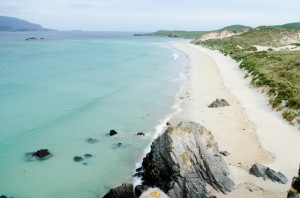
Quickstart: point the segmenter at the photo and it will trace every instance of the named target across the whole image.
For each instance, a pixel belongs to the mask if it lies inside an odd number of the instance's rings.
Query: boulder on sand
[[[216,100],[211,103],[208,107],[211,108],[217,108],[221,107],[230,106],[228,102],[224,99],[221,99],[217,98]]]
[[[280,172],[277,172],[271,169],[270,168],[258,163],[255,163],[251,168],[249,171],[249,173],[256,176],[257,177],[262,177],[264,180],[269,179],[273,181],[274,182],[283,183],[281,184],[286,184],[288,181],[287,177]]]

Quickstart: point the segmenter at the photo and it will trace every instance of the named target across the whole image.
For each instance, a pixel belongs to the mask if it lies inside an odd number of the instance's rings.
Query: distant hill
[[[218,30],[219,31],[229,30],[232,31],[238,31],[247,29],[251,29],[253,27],[241,25],[230,25],[232,26],[227,26],[223,28]]]
[[[27,21],[20,19],[12,17],[0,16],[0,31],[49,31],[50,29],[43,28],[41,25],[31,23]]]
[[[294,23],[289,23],[281,25],[277,25],[274,27],[277,27],[287,29],[298,29],[299,31],[300,27],[300,22],[296,22]]]
[[[241,25],[230,25],[232,26],[228,26],[221,29],[208,31],[189,31],[175,30],[169,31],[171,30],[160,30],[152,33],[144,34],[137,34],[134,36],[157,36],[170,37],[174,37],[191,38],[196,38],[204,35],[205,34],[213,32],[220,32],[226,30],[234,31],[238,31],[246,29],[251,29],[252,27]]]

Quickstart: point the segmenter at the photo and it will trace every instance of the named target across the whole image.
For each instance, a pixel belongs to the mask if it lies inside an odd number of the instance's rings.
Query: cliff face
[[[232,191],[234,184],[228,177],[229,171],[219,152],[217,144],[214,140],[212,134],[198,123],[188,122],[182,122],[176,127],[169,126],[166,132],[155,140],[151,146],[151,152],[144,158],[143,163],[144,172],[142,174],[144,182],[143,183],[144,187],[158,187],[170,197],[175,198],[181,198],[185,197],[190,198],[205,198],[211,196],[206,188],[206,184],[210,185],[214,188],[224,193]]]

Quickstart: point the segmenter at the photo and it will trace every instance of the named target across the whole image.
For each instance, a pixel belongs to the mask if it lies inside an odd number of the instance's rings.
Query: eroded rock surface
[[[218,147],[211,133],[199,124],[192,122],[182,122],[176,127],[169,126],[166,132],[156,139],[151,146],[151,151],[143,160],[142,164],[144,169],[143,176],[143,185],[151,187],[157,187],[167,194],[169,197],[176,198],[206,198],[211,196],[206,187],[207,184],[224,193],[229,192],[233,190],[234,184],[227,175],[229,175],[229,171],[224,161],[219,152]]]

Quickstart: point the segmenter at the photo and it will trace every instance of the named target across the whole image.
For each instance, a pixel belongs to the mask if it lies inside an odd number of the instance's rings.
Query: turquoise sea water
[[[123,182],[132,180],[131,176],[136,162],[141,160],[144,150],[150,143],[159,125],[167,115],[175,111],[172,107],[175,102],[175,96],[184,80],[182,73],[187,62],[185,56],[170,47],[167,38],[132,37],[129,33],[73,32],[36,32],[34,33],[0,33],[0,193],[17,198],[83,197],[88,198],[100,197],[111,188],[119,185]],[[24,154],[42,148],[48,148],[53,155],[51,159],[41,161],[27,161]],[[88,153],[94,156],[79,162],[72,161],[74,156],[82,156]],[[112,128],[120,133],[115,137],[110,137],[106,135]],[[24,41],[31,36],[46,38],[43,40]],[[87,137],[96,139],[100,142],[91,144],[86,141]],[[144,137],[136,136],[137,131],[147,133]],[[122,143],[122,147],[117,147],[117,143]]]

